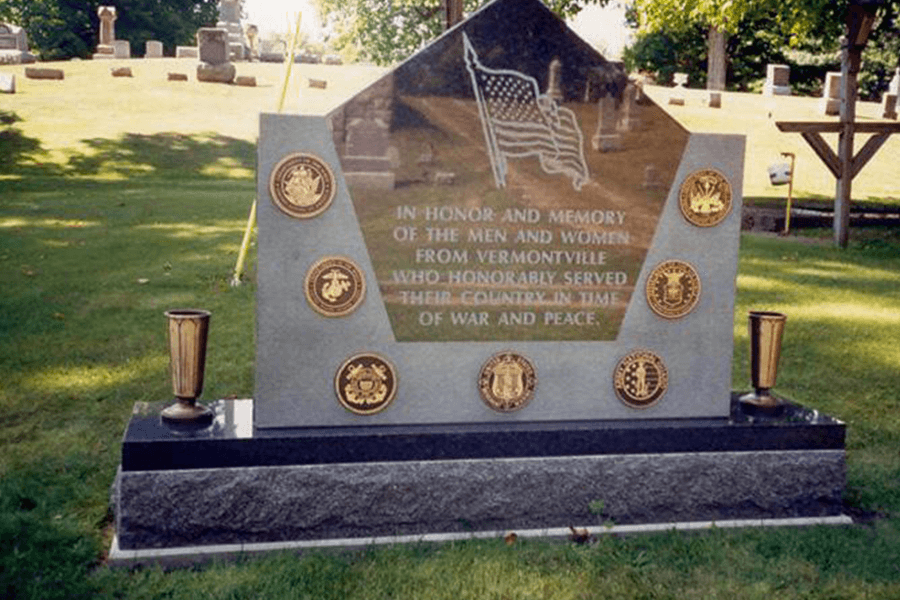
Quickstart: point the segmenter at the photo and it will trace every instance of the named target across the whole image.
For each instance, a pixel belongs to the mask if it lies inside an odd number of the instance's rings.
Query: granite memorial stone
[[[894,93],[885,93],[883,98],[882,107],[882,118],[896,120],[898,117],[897,106],[898,108],[898,95]]]
[[[258,262],[255,398],[214,402],[212,426],[191,433],[167,430],[157,406],[137,405],[125,436],[115,492],[117,538],[111,553],[201,545],[288,542],[366,543],[378,536],[536,530],[589,523],[591,502],[603,499],[617,523],[804,517],[833,518],[841,512],[844,424],[789,403],[781,417],[747,417],[731,387],[735,285],[741,210],[744,140],[739,136],[690,133],[646,96],[639,99],[641,121],[621,127],[630,100],[627,75],[577,36],[539,0],[495,0],[326,115],[261,114],[258,148]],[[591,136],[612,130],[619,138],[616,152],[593,146]]]
[[[176,58],[198,58],[199,56],[198,48],[195,46],[176,46]]]
[[[130,42],[127,40],[116,40],[113,42],[114,54],[114,58],[119,59],[131,59]]]
[[[211,65],[220,65],[229,62],[228,45],[228,33],[225,29],[215,28],[200,28],[197,33],[199,53],[200,60]]]

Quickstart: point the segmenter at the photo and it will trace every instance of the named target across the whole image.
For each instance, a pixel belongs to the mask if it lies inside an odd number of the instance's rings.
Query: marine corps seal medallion
[[[479,389],[483,401],[492,409],[499,412],[513,412],[521,409],[527,405],[533,395],[537,380],[534,367],[528,359],[518,354],[511,352],[501,352],[491,357],[482,367],[478,381]]]
[[[699,301],[701,289],[701,281],[695,268],[687,262],[676,260],[669,260],[658,265],[649,275],[646,286],[646,298],[651,309],[659,316],[670,319],[676,319],[684,316],[693,310]]]
[[[330,206],[335,194],[335,177],[329,165],[315,155],[301,153],[292,153],[277,163],[270,176],[269,189],[273,202],[281,211],[290,216],[301,219],[312,218],[322,213]]]
[[[335,389],[339,402],[346,409],[359,415],[371,415],[384,410],[394,398],[397,386],[397,378],[393,365],[381,356],[373,353],[362,353],[353,356],[344,362],[337,372],[335,378]]]
[[[680,189],[679,203],[683,216],[691,223],[700,227],[711,227],[717,225],[727,217],[732,207],[732,192],[731,187],[725,176],[713,169],[706,169],[695,172],[686,178]]]
[[[348,314],[358,307],[364,298],[365,290],[365,280],[361,270],[351,259],[343,257],[324,257],[311,266],[306,275],[305,282],[305,289],[307,300],[312,308],[321,314],[328,317],[340,317]]]
[[[616,393],[620,400],[631,408],[640,409],[647,408],[657,403],[667,390],[668,382],[667,370],[661,358],[653,352],[645,350],[637,350],[624,357],[618,364],[614,372],[614,385]]]

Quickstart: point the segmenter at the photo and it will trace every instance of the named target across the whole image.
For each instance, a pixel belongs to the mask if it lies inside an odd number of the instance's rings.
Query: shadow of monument
[[[37,168],[42,171],[54,170],[54,166],[46,166],[36,162],[37,156],[44,152],[40,139],[25,136],[23,132],[13,125],[24,120],[17,113],[0,109],[0,152],[0,174],[24,174]]]

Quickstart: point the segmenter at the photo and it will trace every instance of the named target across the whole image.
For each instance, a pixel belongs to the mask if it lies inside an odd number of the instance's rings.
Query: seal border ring
[[[396,368],[392,362],[378,353],[365,351],[367,352],[357,352],[345,360],[340,366],[335,373],[334,380],[334,388],[339,404],[348,411],[356,415],[367,416],[378,414],[388,408],[394,401],[399,383],[399,379]],[[340,381],[342,375],[351,362],[362,359],[363,358],[373,358],[381,362],[386,366],[392,377],[393,385],[386,400],[376,408],[372,410],[365,410],[354,407],[344,398],[340,388]]]
[[[291,152],[278,161],[272,170],[269,179],[268,189],[273,203],[280,211],[288,216],[299,219],[310,219],[318,216],[327,210],[331,205],[336,195],[337,182],[332,168],[326,161],[317,155],[306,152]],[[328,179],[330,190],[326,198],[316,204],[309,210],[300,210],[281,196],[275,184],[282,175],[280,171],[289,163],[300,159],[305,159],[317,163]]]
[[[304,291],[308,305],[317,313],[326,317],[343,317],[355,311],[364,301],[366,294],[366,281],[362,270],[357,263],[347,256],[329,255],[319,259],[308,268],[304,280]],[[321,272],[323,265],[333,261],[338,261],[346,263],[356,272],[357,294],[348,301],[343,308],[331,311],[324,310],[314,299],[314,295],[309,288]]]

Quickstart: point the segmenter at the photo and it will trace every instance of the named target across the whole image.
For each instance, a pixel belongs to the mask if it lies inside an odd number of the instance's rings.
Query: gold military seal
[[[654,312],[663,318],[674,319],[682,317],[691,312],[696,306],[699,300],[701,291],[701,281],[695,268],[689,263],[678,260],[669,260],[658,265],[649,275],[646,286],[646,297],[649,305]]]
[[[667,370],[661,358],[655,353],[645,350],[637,350],[629,354],[619,361],[614,373],[614,385],[616,393],[622,402],[630,407],[638,409],[647,408],[657,403],[667,390],[668,384],[668,377]]]
[[[725,176],[713,169],[705,169],[695,172],[687,177],[680,188],[679,203],[683,216],[691,223],[700,227],[711,227],[717,225],[727,217],[732,207],[732,192],[731,187]]]
[[[303,219],[315,217],[323,212],[330,206],[335,194],[335,177],[329,165],[315,155],[303,153],[292,153],[280,160],[274,168],[270,177],[269,188],[273,202],[284,213],[292,217]]]
[[[344,257],[329,256],[321,259],[310,267],[305,277],[305,289],[307,300],[312,308],[321,314],[328,317],[340,317],[348,314],[358,307],[365,295],[365,280],[361,270],[351,259]]]
[[[511,352],[501,352],[491,357],[482,367],[478,381],[479,389],[483,401],[492,409],[499,412],[513,412],[525,407],[533,395],[537,380],[534,367],[528,359],[518,354]]]
[[[338,370],[335,377],[335,390],[340,404],[349,411],[362,415],[370,415],[384,410],[394,398],[397,386],[397,377],[393,365],[383,357],[373,353],[360,353],[346,360]]]

